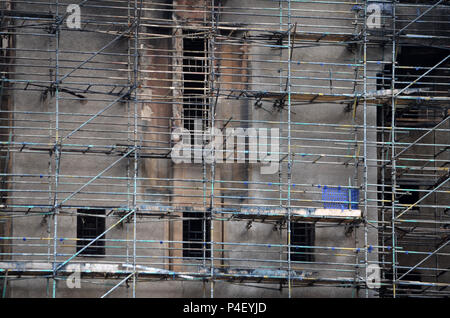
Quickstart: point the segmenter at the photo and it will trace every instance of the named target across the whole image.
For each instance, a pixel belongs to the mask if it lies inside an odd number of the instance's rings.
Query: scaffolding
[[[285,296],[312,295],[323,286],[352,297],[448,297],[450,284],[449,122],[450,106],[450,8],[447,1],[368,1],[256,0],[252,1],[124,0],[1,0],[1,135],[0,283],[3,297],[19,295],[27,288],[46,298],[79,291],[65,286],[73,273],[80,273],[83,288],[104,297],[116,295],[138,297],[154,286],[175,282],[200,284],[203,297],[216,297],[226,283],[240,290],[267,289]],[[174,163],[174,147],[187,130],[195,138],[213,139],[214,128],[225,135],[219,147],[210,149],[212,157],[224,153],[223,162],[204,157],[207,142],[201,140],[192,151],[193,163]],[[77,222],[93,215],[105,229],[84,239],[77,232]],[[251,136],[227,135],[228,128],[244,131],[272,132],[256,149],[249,141]],[[259,173],[274,154],[278,168],[274,174]],[[301,234],[308,237],[313,227],[316,237],[300,246]],[[80,26],[72,26],[79,7]],[[249,159],[231,163],[226,157]],[[29,281],[45,282],[41,288]],[[275,140],[280,149],[270,148]]]

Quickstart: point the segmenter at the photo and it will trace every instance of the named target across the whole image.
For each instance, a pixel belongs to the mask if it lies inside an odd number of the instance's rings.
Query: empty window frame
[[[448,61],[433,70],[426,76],[417,81],[424,73],[430,70],[436,65],[444,60],[448,54],[447,50],[439,48],[432,48],[424,46],[413,46],[405,45],[400,48],[397,58],[397,65],[395,71],[395,82],[394,88],[399,90],[408,88],[410,96],[444,96],[448,90],[446,70],[450,65]],[[413,100],[407,105],[399,105],[395,111],[395,125],[399,127],[434,127],[447,116],[449,108],[447,104],[438,104],[434,105],[422,99]],[[393,71],[392,65],[385,65],[383,72],[377,75],[377,90],[387,89],[391,89]],[[391,123],[392,115],[392,107],[387,104],[382,107],[377,107],[377,111],[378,125],[383,127]]]
[[[299,247],[295,247],[295,245],[300,246],[314,246],[315,236],[315,228],[314,224],[306,223],[300,223],[292,222],[290,227],[291,231],[291,248],[290,246],[291,257],[290,257],[292,261],[305,261],[309,262],[314,261],[313,249],[309,248]]]
[[[411,205],[416,203],[420,198],[419,186],[415,185],[399,185],[399,189],[398,200],[399,204],[404,205]],[[411,209],[415,210],[419,210],[419,206],[415,206]]]
[[[411,205],[417,202],[420,198],[420,188],[418,185],[404,184],[399,184],[395,196],[397,207],[398,208],[400,207],[397,205],[403,205],[403,209],[407,208],[407,206]],[[384,189],[384,198],[385,206],[390,206],[392,203],[392,188],[385,186]],[[420,210],[420,206],[415,206],[410,210]]]
[[[208,79],[208,42],[205,37],[187,33],[183,41],[183,111],[184,127],[190,131],[194,131],[194,126],[195,120],[200,120],[202,130],[207,129],[207,121],[209,117]]]
[[[77,252],[91,242],[91,240],[97,237],[102,234],[105,230],[105,209],[78,209],[77,224]],[[89,256],[105,256],[105,247],[104,236],[100,238],[87,248],[78,255]]]
[[[205,257],[210,257],[210,228],[211,230],[209,215],[208,213],[200,212],[187,211],[183,213],[183,257],[198,258],[203,258],[204,254],[204,247],[205,249]]]

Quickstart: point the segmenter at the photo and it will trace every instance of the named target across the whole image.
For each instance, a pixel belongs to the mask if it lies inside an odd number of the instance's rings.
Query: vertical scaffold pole
[[[396,298],[396,278],[397,274],[396,265],[396,244],[395,221],[395,210],[396,206],[395,202],[396,182],[396,158],[395,151],[396,133],[395,124],[396,102],[396,96],[394,92],[395,87],[396,65],[396,52],[397,48],[396,37],[396,0],[392,0],[392,10],[393,15],[392,22],[392,57],[391,64],[392,62],[391,83],[391,90],[392,94],[391,101],[391,202],[391,213],[392,257],[392,278],[393,298]]]
[[[292,26],[291,15],[291,1],[289,0],[288,3],[288,43],[289,47],[288,60],[287,89],[288,97],[288,158],[287,177],[288,181],[287,185],[288,189],[287,212],[287,228],[288,254],[288,297],[291,298],[292,297],[291,266],[291,204],[291,174],[292,164],[291,141],[291,84],[291,62],[293,50],[294,49],[292,44],[291,37],[291,30]]]
[[[363,63],[364,67],[363,82],[363,94],[364,98],[363,111],[363,125],[364,129],[363,138],[364,166],[363,170],[364,176],[363,175],[364,191],[364,209],[363,213],[364,233],[365,257],[364,261],[365,263],[365,295],[367,299],[369,295],[367,286],[368,278],[368,229],[367,225],[368,219],[368,169],[367,159],[368,157],[367,150],[367,99],[366,101],[367,93],[367,0],[364,0],[364,13],[363,36]]]
[[[56,291],[57,283],[56,278],[57,274],[56,270],[57,266],[57,239],[58,217],[59,210],[58,203],[58,194],[59,172],[61,156],[59,140],[59,44],[60,28],[61,24],[59,20],[59,0],[56,0],[55,17],[56,21],[55,22],[55,76],[54,80],[55,90],[55,138],[54,142],[55,160],[55,180],[53,210],[54,222],[53,245],[53,282],[52,297],[56,298]]]

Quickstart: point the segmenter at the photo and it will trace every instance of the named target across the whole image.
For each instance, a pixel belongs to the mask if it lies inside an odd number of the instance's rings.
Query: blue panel
[[[322,198],[323,204],[325,209],[349,209],[351,206],[351,209],[358,209],[359,193],[359,189],[351,189],[342,187],[334,188],[330,188],[325,185],[322,189]],[[351,203],[349,197],[350,193]]]

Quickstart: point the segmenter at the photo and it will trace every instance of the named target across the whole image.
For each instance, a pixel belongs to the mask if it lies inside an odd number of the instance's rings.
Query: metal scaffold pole
[[[396,249],[396,231],[395,222],[396,200],[396,190],[397,186],[396,181],[396,160],[395,156],[396,152],[396,132],[395,125],[396,103],[397,101],[393,92],[394,92],[396,80],[395,81],[396,71],[396,61],[397,49],[395,32],[396,30],[396,0],[392,0],[393,14],[392,23],[393,33],[392,42],[392,53],[391,65],[392,69],[391,76],[391,88],[392,92],[391,105],[391,158],[392,161],[391,166],[391,205],[392,203],[391,212],[391,223],[392,235],[391,239],[392,245],[392,278],[393,298],[396,298],[396,281],[397,273],[396,264],[397,260]]]
[[[58,214],[59,210],[58,195],[59,175],[59,171],[61,163],[61,146],[59,138],[59,76],[60,78],[59,69],[59,52],[60,30],[60,25],[58,20],[55,21],[56,26],[55,31],[55,76],[54,80],[55,90],[55,137],[54,143],[55,161],[54,165],[55,177],[55,181],[53,207],[53,217],[54,221],[53,236],[53,280],[52,297],[55,298],[57,289],[57,273],[56,269],[57,265],[57,249],[58,243],[57,239],[58,231]],[[59,1],[56,0],[55,16],[59,18]]]
[[[363,61],[364,73],[363,90],[364,106],[363,113],[364,137],[363,136],[364,143],[363,147],[364,159],[363,177],[364,191],[364,207],[363,214],[364,222],[364,242],[365,250],[364,254],[365,256],[364,263],[365,271],[364,284],[367,285],[368,279],[368,265],[369,267],[368,256],[369,243],[368,238],[368,219],[369,221],[368,212],[368,161],[367,163],[368,155],[368,151],[367,142],[368,138],[367,107],[367,83],[368,79],[367,70],[367,21],[368,17],[367,12],[367,1],[364,1],[364,15],[363,38]],[[365,288],[365,295],[367,299],[369,296],[369,288]]]

